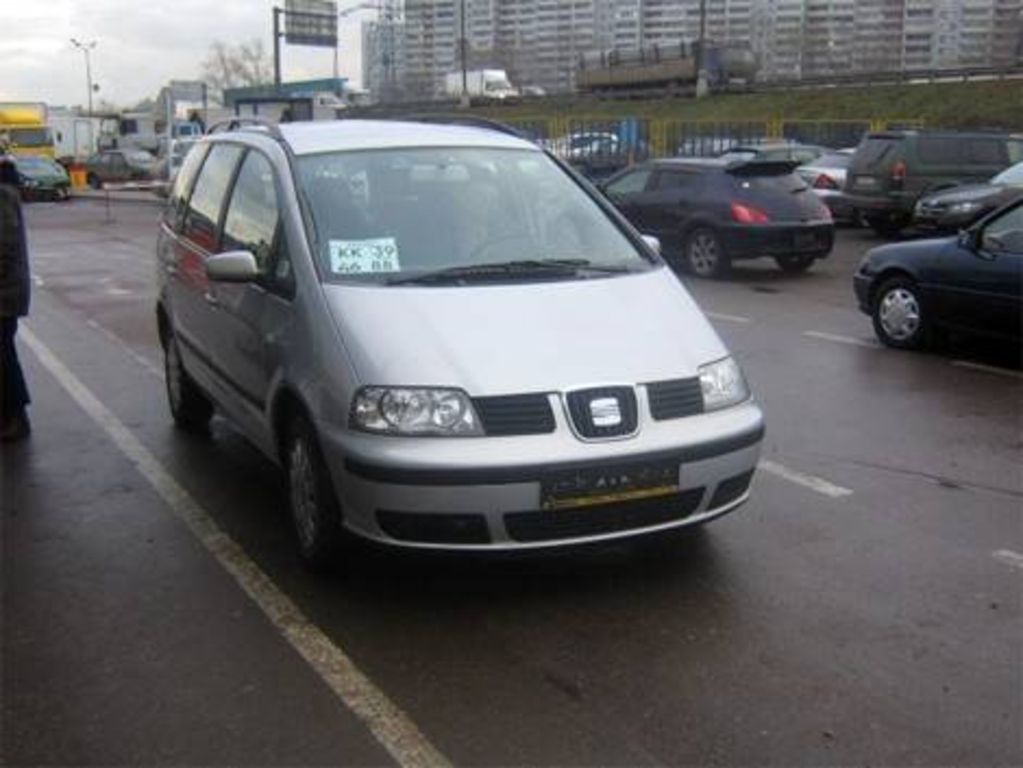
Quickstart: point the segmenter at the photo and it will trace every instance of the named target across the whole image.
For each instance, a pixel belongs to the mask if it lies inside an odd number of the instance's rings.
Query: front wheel
[[[787,255],[775,257],[775,261],[781,270],[791,274],[802,273],[808,270],[814,263],[815,257],[811,255]]]
[[[873,303],[872,318],[875,332],[880,341],[887,346],[900,349],[922,349],[928,341],[929,318],[926,314],[917,284],[911,278],[898,276],[885,281],[878,290]]]
[[[342,516],[340,507],[312,425],[304,416],[296,416],[289,428],[284,456],[288,482],[289,508],[300,555],[306,567],[311,571],[320,572],[337,567],[341,559],[343,539]]]
[[[684,255],[686,268],[697,276],[707,278],[717,278],[726,274],[729,267],[728,257],[724,252],[717,234],[709,228],[699,228],[689,234],[685,243]]]

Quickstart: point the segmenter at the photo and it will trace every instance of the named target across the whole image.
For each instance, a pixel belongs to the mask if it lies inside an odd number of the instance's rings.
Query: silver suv
[[[301,554],[311,567],[337,563],[347,533],[402,547],[478,550],[526,549],[599,541],[698,524],[732,510],[746,500],[763,435],[763,419],[740,370],[693,300],[655,251],[593,188],[536,145],[497,129],[424,123],[348,121],[243,127],[206,136],[188,153],[171,193],[157,243],[160,283],[157,312],[171,413],[182,429],[205,430],[215,407],[287,472],[290,509]]]

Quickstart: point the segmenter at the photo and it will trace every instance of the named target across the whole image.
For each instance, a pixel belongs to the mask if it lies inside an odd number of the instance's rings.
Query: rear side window
[[[255,256],[260,272],[265,273],[270,263],[275,235],[277,229],[279,208],[272,167],[266,157],[256,151],[250,151],[243,162],[233,190],[224,225],[222,248],[226,250],[247,250]]]
[[[217,144],[212,147],[199,175],[186,212],[182,233],[201,248],[211,252],[216,248],[217,230],[225,195],[238,160],[242,152],[242,148],[236,145],[226,144]]]
[[[701,176],[699,173],[688,171],[675,170],[677,171],[662,171],[658,172],[654,188],[656,190],[668,190],[691,189],[699,185]]]
[[[962,163],[964,159],[964,142],[962,138],[948,137],[921,137],[918,144],[918,156],[921,162],[927,165],[952,165]]]
[[[167,212],[167,223],[176,230],[180,227],[187,204],[188,196],[207,150],[208,146],[204,144],[193,147],[186,156],[177,174],[171,194],[169,198]]]

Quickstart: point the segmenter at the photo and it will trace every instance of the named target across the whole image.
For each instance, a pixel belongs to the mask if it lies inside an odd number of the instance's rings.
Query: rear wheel
[[[314,430],[307,418],[297,414],[289,425],[284,452],[288,483],[289,509],[300,555],[306,567],[317,572],[335,568],[340,564],[344,541],[341,510]]]
[[[781,270],[787,273],[801,273],[807,271],[813,264],[816,259],[811,255],[787,255],[775,257],[775,261]]]
[[[927,344],[930,324],[922,302],[918,286],[910,277],[898,276],[885,281],[878,290],[873,301],[872,318],[875,332],[881,342],[888,346],[901,349],[921,349]]]
[[[185,370],[182,364],[178,344],[174,336],[170,335],[166,340],[164,354],[166,388],[170,410],[176,425],[182,430],[194,433],[205,433],[213,414],[213,406],[209,399],[204,395]]]
[[[685,267],[697,276],[708,278],[717,278],[726,274],[730,266],[727,256],[724,252],[717,234],[709,228],[699,228],[690,233],[686,239],[684,250]]]

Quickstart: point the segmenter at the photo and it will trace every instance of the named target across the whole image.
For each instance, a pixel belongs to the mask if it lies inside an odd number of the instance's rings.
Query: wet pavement
[[[153,466],[179,486],[335,649],[341,649],[435,749],[454,764],[779,764],[986,765],[1023,763],[1023,526],[1023,380],[1012,351],[964,340],[939,356],[880,349],[852,297],[850,278],[862,252],[878,241],[867,231],[843,230],[834,257],[801,277],[784,276],[769,263],[742,265],[729,282],[687,282],[745,369],[769,420],[763,467],[748,505],[694,534],[553,555],[491,559],[397,554],[364,547],[346,574],[314,578],[300,569],[288,531],[281,474],[220,419],[209,439],[188,438],[173,430],[166,410],[153,314],[155,205],[76,201],[27,208],[36,290],[28,330],[41,346],[20,345],[35,400],[31,443],[3,449],[3,763],[8,764],[412,764],[406,753],[384,750],[388,737],[298,652],[283,623],[226,570],[217,548],[200,542],[168,494],[154,491]],[[53,359],[82,389],[55,377]]]

